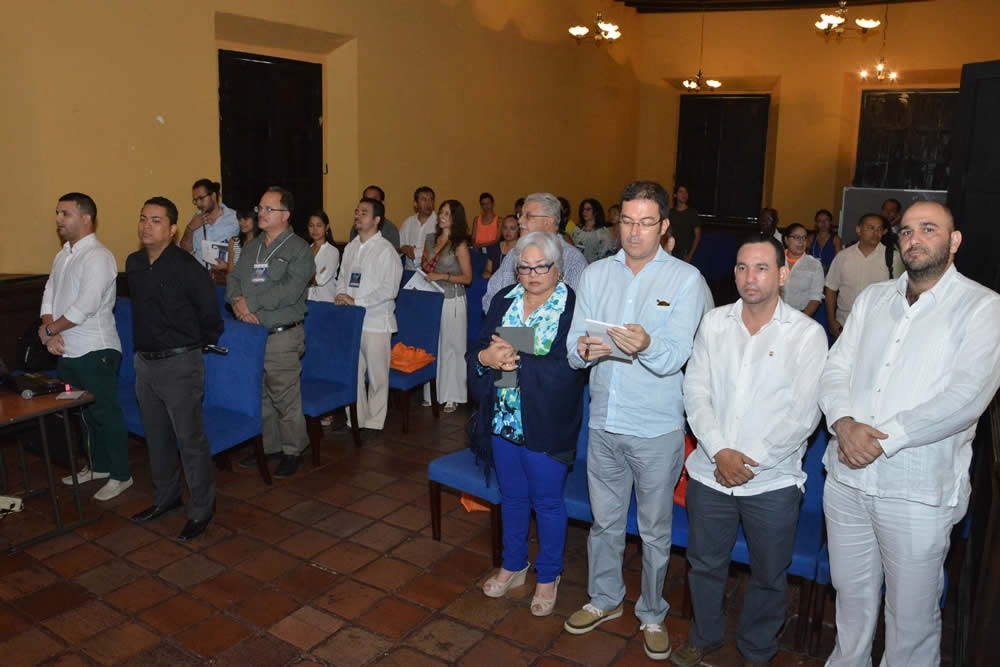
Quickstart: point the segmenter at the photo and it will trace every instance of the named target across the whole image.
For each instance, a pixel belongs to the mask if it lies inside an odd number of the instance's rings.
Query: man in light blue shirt
[[[202,245],[203,241],[228,243],[230,238],[240,233],[236,211],[225,206],[220,199],[221,184],[204,178],[196,181],[192,187],[192,202],[199,210],[191,217],[178,245],[184,250],[190,252],[206,269],[226,269],[229,263],[220,256],[204,257]]]
[[[561,217],[561,206],[558,198],[549,193],[534,193],[524,198],[522,209],[518,215],[518,222],[521,236],[537,231],[553,233],[560,238],[563,248],[564,282],[573,289],[577,289],[581,275],[587,266],[587,262],[580,250],[565,241],[564,237],[559,231]],[[517,282],[513,262],[513,254],[508,253],[498,269],[490,277],[482,303],[483,312],[488,311],[492,299],[500,290]]]
[[[684,412],[681,369],[691,353],[694,336],[704,309],[704,291],[698,270],[662,250],[659,243],[669,227],[667,193],[659,184],[642,180],[628,186],[622,194],[621,234],[622,248],[616,255],[591,264],[581,277],[571,331],[568,338],[569,364],[576,368],[592,367],[590,382],[591,395],[588,452],[588,486],[594,519],[588,540],[590,602],[566,621],[564,628],[572,634],[584,634],[603,622],[621,616],[625,589],[621,568],[628,506],[634,485],[643,558],[641,592],[635,608],[648,658],[665,661],[672,651],[662,622],[669,608],[662,595],[671,544],[673,492],[683,465]],[[612,327],[588,324],[588,320],[606,323]]]

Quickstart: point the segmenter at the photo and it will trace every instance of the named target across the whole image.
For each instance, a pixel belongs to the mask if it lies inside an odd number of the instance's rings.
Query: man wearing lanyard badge
[[[308,445],[308,436],[301,405],[300,374],[305,341],[303,323],[305,317],[307,286],[315,271],[313,256],[308,244],[291,230],[290,219],[294,207],[292,194],[280,187],[270,187],[262,196],[256,209],[261,233],[247,244],[227,281],[226,298],[237,318],[243,322],[262,325],[269,330],[265,354],[262,405],[263,445],[268,459],[280,462],[274,475],[279,480],[294,475],[301,463],[302,453]],[[256,467],[256,458],[252,454],[240,461],[241,467]]]

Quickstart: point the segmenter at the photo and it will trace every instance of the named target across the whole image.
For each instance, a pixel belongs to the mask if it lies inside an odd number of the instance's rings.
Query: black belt
[[[147,361],[160,360],[172,357],[192,351],[201,349],[201,344],[193,344],[191,345],[160,351],[150,352],[145,352],[141,351],[137,352],[139,357]]]
[[[301,320],[296,322],[288,324],[281,325],[273,327],[268,330],[268,335],[270,335],[278,333],[295,328],[303,324],[304,320]]]

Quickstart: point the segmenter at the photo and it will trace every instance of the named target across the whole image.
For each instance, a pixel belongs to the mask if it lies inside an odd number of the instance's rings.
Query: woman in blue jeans
[[[518,283],[497,293],[491,303],[478,339],[468,352],[470,394],[478,400],[478,421],[471,445],[483,459],[494,464],[500,488],[503,525],[503,566],[483,584],[483,593],[490,597],[502,597],[509,589],[523,585],[529,568],[527,542],[532,508],[536,515],[539,550],[536,560],[537,581],[530,612],[537,617],[552,614],[563,562],[567,523],[563,489],[569,466],[573,462],[582,413],[581,397],[586,375],[569,367],[566,358],[566,339],[572,319],[575,294],[562,280],[562,243],[556,235],[535,231],[522,237],[512,251]],[[498,327],[532,327],[534,343],[524,352],[494,333]],[[494,384],[503,371],[517,371],[517,387],[499,388]]]

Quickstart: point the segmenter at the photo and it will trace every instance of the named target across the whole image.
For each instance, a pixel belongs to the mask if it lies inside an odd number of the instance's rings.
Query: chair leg
[[[322,427],[319,417],[306,416],[307,429],[310,446],[312,450],[312,460],[314,468],[320,466],[320,443],[322,436]]]
[[[500,505],[491,503],[490,506],[491,540],[492,562],[494,567],[500,567],[502,564],[502,519],[500,509]]]
[[[410,402],[410,396],[411,390],[407,389],[400,390],[401,397],[402,421],[402,432],[405,434],[409,432]]]
[[[441,541],[441,483],[432,480],[428,480],[429,492],[429,499],[432,523],[432,538],[436,541]]]
[[[793,648],[797,652],[801,653],[804,649],[807,637],[807,629],[810,621],[809,614],[815,586],[813,581],[805,579],[801,579],[798,618],[796,628]]]
[[[265,453],[264,454],[262,434],[254,437],[254,449],[259,471],[264,482],[268,485],[272,485],[272,479]]]
[[[439,419],[440,415],[439,410],[437,392],[436,383],[436,379],[432,378],[430,381],[430,390],[432,409],[433,419]]]
[[[356,446],[360,448],[362,443],[360,433],[360,428],[358,422],[357,402],[353,402],[348,407],[350,413],[352,437]]]
[[[807,654],[813,657],[818,657],[820,638],[821,640],[823,619],[825,612],[825,607],[830,587],[827,585],[817,585],[816,589],[813,593],[811,621],[807,649]]]

